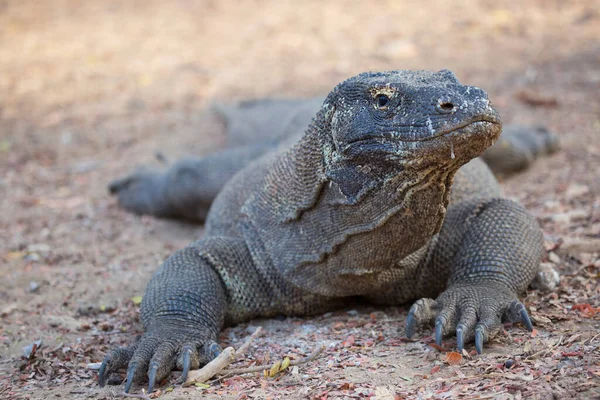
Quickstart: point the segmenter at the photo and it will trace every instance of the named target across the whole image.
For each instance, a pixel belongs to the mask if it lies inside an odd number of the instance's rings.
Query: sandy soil
[[[537,324],[534,336],[512,326],[488,346],[483,356],[466,356],[456,366],[446,350],[431,347],[431,331],[414,341],[404,341],[402,333],[406,308],[359,308],[307,319],[257,321],[223,331],[222,342],[239,346],[254,324],[266,328],[239,365],[270,365],[286,356],[296,359],[313,351],[320,341],[328,347],[320,359],[267,379],[260,374],[236,376],[212,382],[210,387],[174,388],[168,381],[156,395],[166,398],[444,398],[592,398],[600,395],[600,289],[600,40],[600,3],[596,1],[377,1],[211,1],[3,0],[0,9],[0,398],[116,398],[122,387],[100,389],[90,363],[100,362],[108,349],[131,341],[140,331],[136,303],[153,271],[168,254],[203,234],[200,226],[127,214],[107,195],[106,183],[142,164],[154,164],[157,149],[171,158],[208,152],[221,143],[214,123],[203,118],[202,109],[212,98],[237,99],[261,96],[305,96],[328,92],[340,80],[365,70],[452,68],[463,82],[486,88],[506,122],[541,123],[560,133],[564,150],[503,184],[507,195],[525,204],[539,219],[545,231],[550,263],[562,272],[561,286],[553,293],[529,292],[525,300]],[[44,344],[33,351],[30,345],[39,339]],[[29,359],[23,359],[23,348],[29,345]],[[455,343],[451,338],[443,344],[451,350]]]

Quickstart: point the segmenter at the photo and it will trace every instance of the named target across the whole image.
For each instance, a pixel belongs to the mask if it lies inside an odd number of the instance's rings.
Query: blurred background
[[[506,122],[546,125],[560,135],[564,150],[504,185],[508,195],[524,203],[541,221],[549,242],[569,237],[597,240],[600,229],[600,4],[599,0],[419,0],[344,1],[166,0],[0,0],[0,297],[1,309],[0,354],[7,357],[20,353],[22,347],[40,335],[50,344],[62,337],[73,340],[86,310],[103,305],[125,306],[132,296],[141,294],[150,275],[165,256],[202,234],[202,227],[129,215],[118,209],[105,188],[108,182],[143,164],[158,166],[153,155],[159,149],[171,159],[187,154],[202,154],[222,143],[215,122],[205,119],[202,110],[212,99],[231,100],[267,96],[311,96],[325,93],[345,78],[367,70],[414,69],[452,69],[463,83],[486,89]],[[99,360],[109,344],[84,351],[90,362]],[[129,323],[128,317],[118,314],[106,329]]]
[[[147,1],[61,0],[48,1],[8,0],[0,1],[0,94],[4,159],[11,158],[18,146],[45,152],[45,158],[72,157],[71,149],[90,155],[127,142],[167,137],[197,124],[193,119],[210,98],[233,99],[264,96],[306,96],[326,92],[341,80],[366,70],[451,68],[463,82],[487,89],[501,110],[514,101],[513,92],[534,86],[536,90],[520,95],[538,102],[561,95],[561,105],[579,100],[563,92],[557,79],[570,79],[582,57],[593,57],[597,52],[600,27],[600,2],[592,0],[572,1],[548,0],[506,1],[488,0],[459,2],[388,0],[375,3],[360,1],[215,1],[205,0]],[[544,78],[539,75],[551,65],[555,67]],[[588,77],[578,76],[580,83]]]

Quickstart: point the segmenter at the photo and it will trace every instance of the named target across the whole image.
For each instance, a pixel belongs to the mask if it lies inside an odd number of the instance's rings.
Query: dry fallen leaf
[[[600,309],[594,308],[589,304],[587,303],[582,303],[584,304],[579,304],[573,305],[571,309],[574,311],[580,311],[581,315],[586,318],[590,318],[594,316]]]
[[[435,349],[441,352],[447,352],[448,350],[443,347],[438,345],[435,343],[431,343],[428,345]]]
[[[461,354],[457,352],[450,352],[445,355],[444,362],[448,363],[450,365],[458,365],[462,362],[462,358],[463,358]]]
[[[531,337],[534,338],[539,334],[537,333],[539,333],[537,329],[533,329],[530,334]]]
[[[351,335],[347,337],[346,340],[341,343],[342,346],[345,347],[350,347],[354,345],[355,341],[355,339],[353,335]]]
[[[281,363],[282,362],[278,361],[272,366],[269,372],[269,377],[274,377],[280,371]]]

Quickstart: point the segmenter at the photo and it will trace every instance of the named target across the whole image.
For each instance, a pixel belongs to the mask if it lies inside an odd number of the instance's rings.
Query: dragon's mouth
[[[430,135],[420,138],[412,139],[402,138],[403,134],[406,135],[406,133],[396,131],[392,131],[371,135],[365,138],[364,137],[353,140],[346,143],[347,147],[362,143],[368,143],[388,141],[394,141],[410,143],[430,141],[440,137],[448,135],[468,127],[486,125],[492,126],[501,124],[500,119],[494,115],[485,115],[487,116],[482,116],[456,124],[438,129]]]
[[[497,125],[501,123],[499,119],[491,117],[485,117],[474,120],[465,122],[460,124],[445,128],[440,129],[432,135],[424,138],[409,140],[400,139],[401,141],[408,142],[420,142],[432,140],[442,136],[444,136],[471,126],[478,125],[484,125],[489,124],[490,126]]]

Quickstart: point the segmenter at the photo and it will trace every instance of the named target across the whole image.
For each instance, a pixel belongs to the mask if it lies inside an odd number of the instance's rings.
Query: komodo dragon
[[[533,328],[526,310],[517,297],[534,279],[544,252],[541,228],[522,206],[503,198],[493,175],[479,156],[500,138],[501,120],[482,89],[461,85],[452,71],[398,71],[360,74],[341,83],[323,101],[259,100],[219,108],[227,123],[232,148],[199,159],[180,162],[165,172],[141,172],[111,183],[110,189],[123,207],[137,213],[206,220],[205,237],[170,256],[151,279],[141,304],[141,318],[145,333],[135,344],[108,352],[99,371],[100,386],[106,383],[110,374],[127,366],[126,392],[147,374],[150,391],[175,368],[183,369],[183,377],[219,354],[218,334],[222,327],[255,318],[279,315],[311,315],[341,307],[352,297],[378,304],[396,305],[415,300],[406,320],[406,335],[411,338],[418,327],[434,323],[436,342],[456,333],[458,349],[474,339],[477,352],[500,330],[502,320],[521,321],[529,331]],[[543,130],[536,132],[515,127],[495,147],[494,157],[501,172],[523,167],[537,154],[555,148],[554,137]]]

